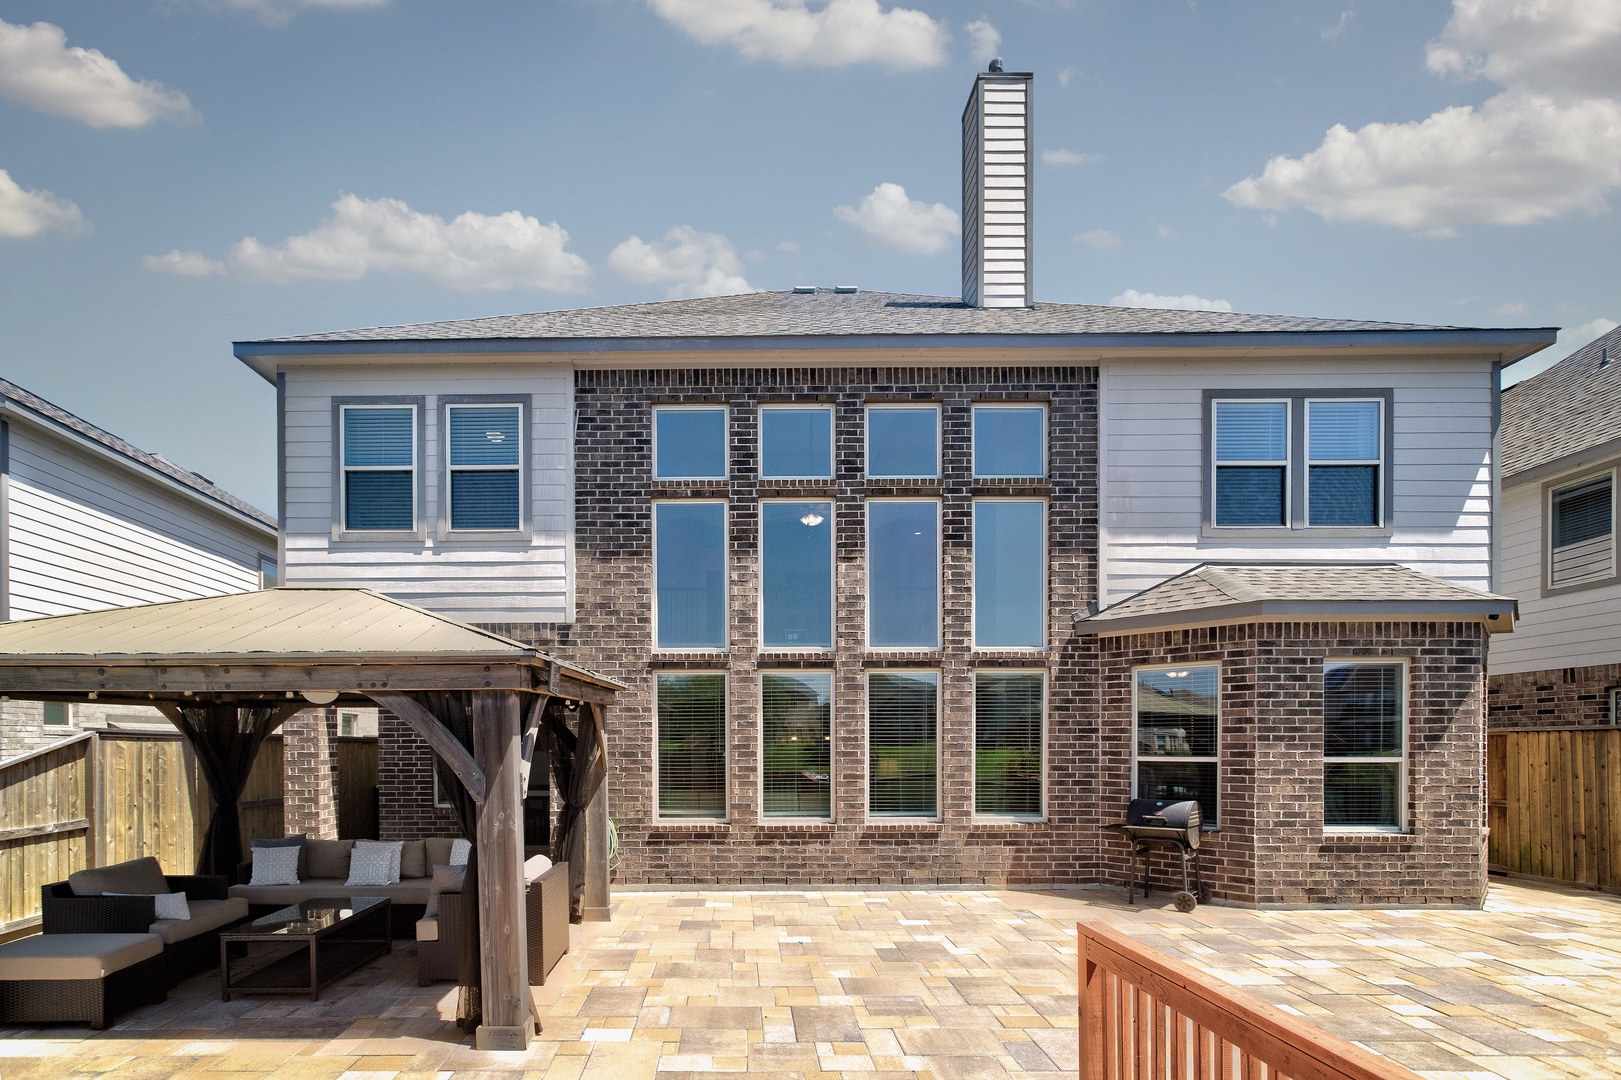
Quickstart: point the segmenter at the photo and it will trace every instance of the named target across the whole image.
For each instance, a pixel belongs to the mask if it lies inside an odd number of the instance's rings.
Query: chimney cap
[[[1002,73],[1004,70],[1004,62],[1002,57],[994,57],[989,61],[988,72],[993,73]]]

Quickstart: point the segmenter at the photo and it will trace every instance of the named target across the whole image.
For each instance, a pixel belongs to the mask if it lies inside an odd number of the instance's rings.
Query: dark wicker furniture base
[[[540,986],[569,948],[568,863],[557,863],[529,884],[525,894],[527,965],[530,985]],[[461,929],[461,893],[441,894],[438,916],[438,941],[418,941],[418,985],[461,978],[456,949]]]
[[[74,896],[67,881],[42,885],[42,931],[48,934],[71,933],[145,933],[155,920],[154,899],[149,896]],[[212,969],[218,961],[218,930],[211,930],[165,946],[161,978],[166,988],[172,988],[189,977]],[[171,891],[183,891],[190,901],[227,899],[227,885],[224,876],[164,875]]]
[[[84,1023],[99,1031],[117,1014],[140,1006],[163,1002],[167,995],[165,955],[160,954],[99,979],[73,980],[0,980],[0,1022],[9,1024],[55,1022]]]

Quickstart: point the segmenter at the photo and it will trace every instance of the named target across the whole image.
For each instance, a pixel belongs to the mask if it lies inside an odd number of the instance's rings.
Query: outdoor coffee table
[[[309,993],[311,1001],[318,1000],[321,988],[353,972],[392,949],[390,915],[391,901],[388,897],[311,898],[220,933],[221,1000],[229,1002],[234,994],[274,994]]]

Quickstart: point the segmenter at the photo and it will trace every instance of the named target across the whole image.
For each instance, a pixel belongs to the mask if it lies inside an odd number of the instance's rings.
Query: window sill
[[[732,824],[729,819],[715,818],[655,818],[651,823],[651,829],[685,832],[711,830],[729,830]]]
[[[1543,597],[1555,597],[1567,594],[1614,586],[1621,583],[1621,575],[1611,573],[1604,577],[1581,581],[1558,584],[1545,584],[1541,591]]]
[[[440,533],[439,542],[446,544],[498,544],[529,543],[532,539],[532,533],[525,528],[515,530],[445,530]]]
[[[1019,833],[1037,830],[1046,830],[1052,826],[1051,820],[1045,817],[1035,818],[1007,817],[974,817],[971,822],[971,826],[975,833],[980,835],[997,832]]]
[[[1325,826],[1323,832],[1323,844],[1345,843],[1349,844],[1368,843],[1401,843],[1414,841],[1415,837],[1411,831],[1373,826],[1349,826],[1331,827]]]
[[[679,669],[702,667],[727,666],[731,660],[729,651],[722,649],[668,650],[655,650],[649,662],[652,669],[657,670],[662,668]]]
[[[1201,538],[1208,539],[1328,539],[1388,538],[1394,534],[1390,526],[1343,527],[1325,526],[1271,527],[1231,526],[1216,526],[1208,524],[1201,525]]]
[[[427,539],[426,532],[419,530],[391,530],[361,531],[337,529],[332,534],[332,542],[343,544],[382,543],[392,544],[407,543],[425,543]]]
[[[863,826],[864,832],[942,832],[945,824],[937,818],[882,818],[880,819],[869,819]]]
[[[761,817],[756,824],[757,829],[785,832],[799,832],[832,833],[836,827],[836,823],[830,819],[818,818]]]

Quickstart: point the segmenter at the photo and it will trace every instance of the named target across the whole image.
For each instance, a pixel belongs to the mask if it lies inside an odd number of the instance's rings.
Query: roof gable
[[[1506,480],[1525,473],[1527,479],[1559,469],[1565,460],[1621,440],[1621,327],[1607,333],[1545,371],[1505,390],[1502,396],[1502,450],[1501,475]]]

